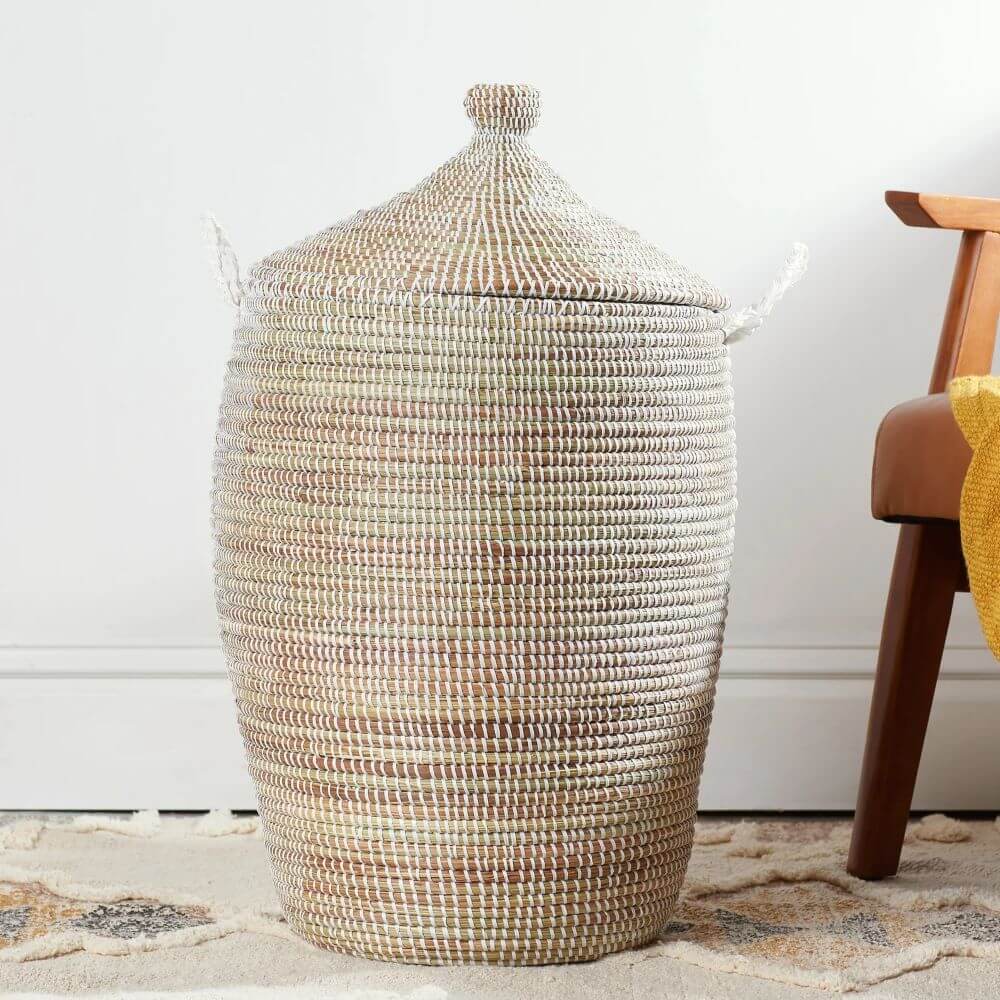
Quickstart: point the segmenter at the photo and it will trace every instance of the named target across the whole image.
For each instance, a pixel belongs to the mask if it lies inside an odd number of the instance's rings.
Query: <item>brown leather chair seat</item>
[[[971,458],[971,451],[954,419],[947,394],[938,393],[905,402],[890,410],[881,423],[876,438],[872,480],[872,513],[876,519],[898,522],[933,520],[958,520],[962,483]]]

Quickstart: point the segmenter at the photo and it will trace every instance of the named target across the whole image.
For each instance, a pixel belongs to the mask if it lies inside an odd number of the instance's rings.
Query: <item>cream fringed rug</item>
[[[589,964],[528,969],[428,968],[387,965],[320,951],[293,938],[279,917],[255,820],[221,813],[181,818],[142,813],[130,818],[0,816],[0,994],[129,996],[300,997],[442,1000],[533,997],[610,998],[793,998],[829,995],[829,991],[867,990],[867,995],[898,998],[992,997],[1000,995],[1000,829],[992,822],[959,823],[931,818],[911,827],[899,878],[868,885],[844,875],[843,862],[849,829],[847,822],[792,821],[728,824],[716,820],[701,823],[680,907],[659,943]]]

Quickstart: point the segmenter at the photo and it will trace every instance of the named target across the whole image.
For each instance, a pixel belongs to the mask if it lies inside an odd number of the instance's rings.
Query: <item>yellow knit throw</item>
[[[968,376],[955,379],[948,385],[953,414],[974,453],[963,484],[960,506],[960,522],[962,546],[967,567],[970,586],[983,631],[993,654],[1000,660],[1000,376]]]

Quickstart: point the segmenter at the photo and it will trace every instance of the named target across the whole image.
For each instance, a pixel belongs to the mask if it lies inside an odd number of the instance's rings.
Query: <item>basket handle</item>
[[[221,289],[229,302],[238,310],[244,294],[244,290],[240,276],[238,259],[225,232],[212,213],[204,213],[203,222],[205,239],[209,254],[209,261]]]
[[[731,314],[723,327],[724,344],[730,345],[744,339],[760,328],[777,303],[791,287],[803,277],[807,270],[809,253],[806,244],[795,243],[766,294],[755,303]]]

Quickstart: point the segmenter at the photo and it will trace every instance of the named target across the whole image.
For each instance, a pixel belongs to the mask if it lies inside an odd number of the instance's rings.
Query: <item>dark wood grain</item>
[[[852,841],[848,861],[848,872],[864,879],[877,879],[896,874],[954,597],[964,572],[957,522],[924,523],[901,526],[884,620]]]
[[[1000,231],[1000,199],[968,197],[890,190],[885,193],[886,203],[905,225],[928,228],[940,228],[970,231]]]

